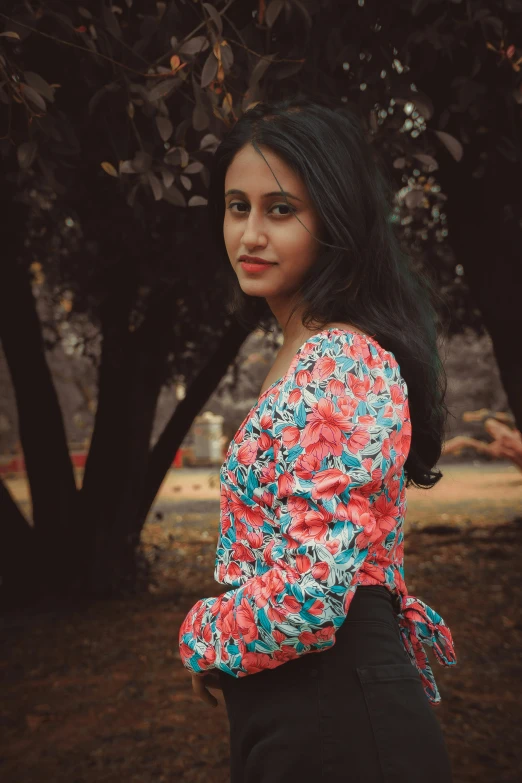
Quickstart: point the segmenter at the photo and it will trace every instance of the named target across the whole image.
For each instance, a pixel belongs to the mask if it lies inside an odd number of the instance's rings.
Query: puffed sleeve
[[[355,588],[353,582],[373,543],[385,537],[395,522],[388,515],[377,521],[371,502],[383,491],[383,478],[391,468],[393,439],[401,427],[401,416],[394,403],[385,365],[375,349],[357,351],[344,334],[311,343],[313,349],[302,353],[291,376],[283,384],[273,410],[275,446],[276,488],[273,506],[275,536],[265,557],[269,569],[218,597],[200,600],[187,615],[178,635],[183,665],[194,673],[215,667],[237,678],[275,667],[299,656],[329,648],[335,643],[335,632],[343,623]]]

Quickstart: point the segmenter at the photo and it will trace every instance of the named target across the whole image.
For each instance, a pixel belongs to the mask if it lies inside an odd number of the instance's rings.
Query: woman
[[[437,353],[435,318],[427,281],[420,278],[400,249],[390,223],[389,192],[355,116],[298,98],[269,105],[260,103],[244,113],[217,150],[209,190],[209,207],[217,245],[235,281],[231,308],[242,322],[264,326],[275,316],[285,339],[256,401],[231,442],[221,470],[221,520],[214,578],[231,588],[222,595],[197,601],[179,629],[182,661],[192,674],[195,693],[214,704],[218,702],[206,687],[222,689],[230,721],[231,783],[277,783],[281,781],[450,782],[450,765],[441,729],[431,707],[441,701],[423,645],[431,645],[440,664],[456,663],[450,629],[433,609],[407,593],[403,567],[403,528],[408,484],[429,488],[442,477],[432,469],[440,456],[445,416],[443,370]]]

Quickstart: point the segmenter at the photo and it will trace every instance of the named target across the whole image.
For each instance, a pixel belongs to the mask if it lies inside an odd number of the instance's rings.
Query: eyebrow
[[[296,196],[288,192],[284,191],[273,191],[268,193],[263,194],[262,197],[263,198],[274,196],[278,196],[283,195],[298,201],[304,201]],[[232,194],[237,195],[246,195],[244,191],[237,189],[230,189],[225,193],[225,197]]]

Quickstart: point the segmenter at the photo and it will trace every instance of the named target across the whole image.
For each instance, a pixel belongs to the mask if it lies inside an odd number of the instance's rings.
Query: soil
[[[89,602],[78,605],[40,603],[38,607],[9,613],[3,620],[2,655],[0,660],[2,747],[0,751],[0,778],[3,783],[186,783],[228,783],[228,723],[221,695],[216,709],[194,698],[189,674],[179,661],[178,628],[190,607],[202,596],[217,595],[225,589],[213,580],[218,511],[214,497],[184,497],[178,493],[176,501],[161,496],[143,533],[143,544],[154,567],[155,583],[148,594],[121,601]],[[409,490],[405,567],[409,591],[437,609],[452,630],[458,661],[456,667],[441,667],[427,649],[443,702],[435,709],[444,731],[454,770],[454,783],[518,783],[522,778],[521,688],[522,672],[522,581],[519,574],[522,555],[521,475],[507,464],[448,466],[447,479],[428,492]]]

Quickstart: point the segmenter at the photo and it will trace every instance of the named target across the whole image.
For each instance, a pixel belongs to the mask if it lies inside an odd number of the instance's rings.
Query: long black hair
[[[302,308],[302,323],[306,328],[319,329],[330,323],[348,322],[370,335],[395,356],[407,386],[412,429],[411,448],[405,464],[406,484],[428,489],[443,477],[441,472],[432,470],[441,456],[447,412],[444,400],[447,382],[437,343],[438,318],[435,303],[437,294],[427,274],[415,268],[409,256],[403,251],[390,218],[392,213],[393,186],[385,175],[354,111],[345,107],[333,109],[301,96],[266,104],[261,102],[244,112],[216,150],[210,177],[208,211],[217,251],[223,264],[229,287],[228,311],[244,326],[269,331],[274,320],[265,298],[249,296],[242,291],[229,261],[223,237],[223,225],[225,210],[224,185],[226,172],[235,155],[248,143],[264,157],[259,145],[265,146],[280,157],[302,178],[322,224],[322,232],[316,260],[305,276],[296,294],[294,310]]]

